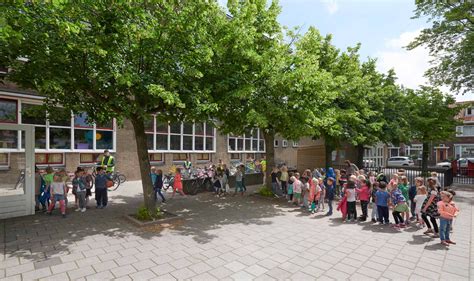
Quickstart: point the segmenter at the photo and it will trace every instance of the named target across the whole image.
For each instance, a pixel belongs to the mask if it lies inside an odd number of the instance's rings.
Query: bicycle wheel
[[[117,190],[121,183],[119,178],[117,175],[113,177],[113,187],[110,189],[113,191]]]
[[[122,183],[126,182],[126,176],[122,174],[120,174],[119,173],[118,178],[120,182],[120,184],[124,184]]]
[[[15,186],[15,189],[17,189],[21,188],[24,184],[24,176],[20,176],[20,177],[17,182]]]
[[[193,181],[189,190],[189,194],[192,195],[196,195],[198,192],[199,186],[198,181]]]

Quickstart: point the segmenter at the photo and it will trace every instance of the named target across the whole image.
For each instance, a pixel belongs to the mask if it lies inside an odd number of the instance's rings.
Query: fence
[[[364,171],[367,173],[371,171],[378,173],[382,172],[386,175],[388,179],[394,174],[399,172],[400,170],[404,170],[404,173],[410,183],[413,184],[415,183],[415,178],[420,177],[424,178],[425,180],[431,176],[422,176],[422,172],[421,167],[405,166],[400,166],[398,167],[372,167],[364,168]],[[435,167],[429,167],[428,170],[430,172],[436,172],[438,175],[438,177],[441,187],[448,187],[452,185],[454,181],[454,174],[452,169]],[[335,165],[334,168],[337,169],[347,169],[347,166],[339,165]],[[474,176],[473,178],[472,178],[474,183]]]
[[[466,167],[459,167],[461,168],[453,167],[455,168],[449,170],[455,170],[453,174],[454,174],[454,177],[453,182],[457,184],[467,184],[474,185],[474,169],[473,169]]]

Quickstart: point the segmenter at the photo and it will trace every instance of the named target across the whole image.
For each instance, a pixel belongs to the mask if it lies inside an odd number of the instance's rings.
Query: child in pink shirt
[[[454,192],[442,191],[441,194],[441,201],[437,202],[438,212],[440,215],[439,219],[440,221],[440,226],[439,233],[442,246],[443,245],[448,246],[451,244],[456,244],[454,241],[450,240],[450,231],[453,219],[458,215],[459,210],[455,204],[452,200]]]
[[[367,186],[367,181],[364,176],[360,176],[359,179],[361,186],[360,188],[356,188],[356,191],[358,195],[361,204],[362,214],[359,218],[360,221],[366,221],[366,220],[368,216],[368,207],[370,196],[370,189],[368,185]]]

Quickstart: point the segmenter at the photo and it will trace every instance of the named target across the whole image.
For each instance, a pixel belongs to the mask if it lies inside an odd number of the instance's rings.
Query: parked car
[[[387,161],[387,166],[414,166],[414,161],[409,158],[409,157],[402,156],[398,156],[396,157],[390,157]]]
[[[474,162],[474,158],[460,158],[458,161],[458,167],[463,168],[467,168],[468,166],[468,162]]]
[[[364,159],[363,161],[364,167],[375,167],[375,161],[370,159]]]
[[[437,162],[436,167],[447,168],[451,168],[451,162],[447,161],[443,161],[438,163]]]

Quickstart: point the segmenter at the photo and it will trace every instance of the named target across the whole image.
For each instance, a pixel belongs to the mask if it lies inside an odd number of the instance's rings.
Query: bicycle
[[[113,185],[107,189],[111,190],[109,191],[114,191],[118,189],[120,185],[126,182],[126,177],[125,175],[120,173],[121,172],[114,172],[108,174],[111,175],[113,183]],[[91,174],[90,173],[91,179],[91,185],[90,183],[91,188],[93,187],[95,183],[95,179],[97,174],[96,167],[94,167],[94,168]]]
[[[207,170],[201,171],[196,171],[195,178],[194,176],[193,181],[189,190],[189,194],[192,195],[196,195],[200,190],[209,191],[213,191],[213,188],[210,175]]]
[[[24,186],[25,182],[25,177],[26,173],[25,169],[21,169],[20,172],[20,174],[18,179],[15,185],[15,188],[13,189],[18,189],[23,186]]]
[[[163,180],[163,188],[165,191],[169,189],[171,187],[173,187],[174,181],[174,174],[173,176],[170,172],[169,174],[164,175]]]

